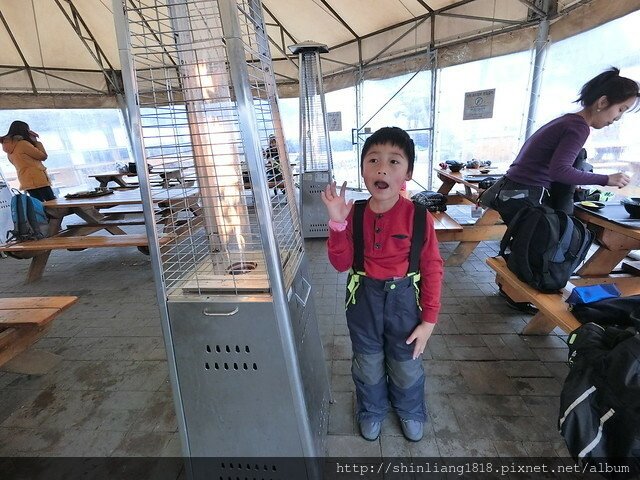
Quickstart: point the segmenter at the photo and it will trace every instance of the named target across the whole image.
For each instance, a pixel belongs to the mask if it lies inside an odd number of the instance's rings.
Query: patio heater
[[[326,45],[310,41],[306,41],[289,47],[293,54],[298,54],[299,60],[300,143],[300,210],[303,228],[303,234],[305,238],[328,237],[327,215],[326,208],[321,200],[320,193],[332,179],[332,160],[330,143],[326,120],[326,110],[320,61],[320,53],[329,53]]]
[[[198,478],[318,478],[318,469],[312,457],[323,457],[330,397],[328,380],[317,322],[290,166],[286,158],[275,85],[260,0],[113,0],[133,148],[142,187],[147,233],[155,238],[160,230],[173,239],[161,247],[150,241],[175,405],[185,457],[190,457],[191,474]],[[271,135],[277,136],[286,194],[270,194],[263,153]],[[168,168],[180,168],[186,181],[164,191],[149,187],[147,168],[149,162]],[[164,195],[190,204],[189,214],[176,214],[167,225],[156,227],[152,200]],[[217,462],[197,462],[194,457],[216,457]]]

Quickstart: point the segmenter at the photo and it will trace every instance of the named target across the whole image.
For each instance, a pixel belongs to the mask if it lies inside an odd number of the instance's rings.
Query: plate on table
[[[98,191],[94,190],[90,191],[82,191],[73,193],[65,194],[65,198],[69,199],[80,198],[89,198],[98,197],[106,195],[113,194],[113,190],[107,189],[109,190],[104,190]]]
[[[599,210],[605,207],[605,203],[597,201],[582,201],[575,203],[578,205],[585,208],[592,210]]]

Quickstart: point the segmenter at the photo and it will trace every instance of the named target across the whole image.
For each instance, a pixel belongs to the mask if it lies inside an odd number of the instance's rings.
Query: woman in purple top
[[[579,170],[574,164],[590,133],[590,128],[601,129],[620,119],[623,113],[634,106],[639,94],[638,82],[621,76],[618,68],[611,68],[588,81],[582,88],[577,102],[583,107],[579,112],[561,116],[544,125],[526,140],[517,157],[504,176],[482,195],[482,204],[498,211],[507,225],[520,209],[526,206],[546,205],[569,213],[573,211],[573,186],[578,185],[595,185],[625,187],[631,179],[624,173],[606,175],[596,174]],[[557,186],[568,188],[550,188]]]

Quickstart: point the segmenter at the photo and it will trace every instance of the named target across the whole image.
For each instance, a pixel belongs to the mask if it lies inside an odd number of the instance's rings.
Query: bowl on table
[[[620,200],[625,209],[629,214],[631,218],[640,218],[640,197],[631,197]]]
[[[460,162],[452,161],[448,161],[445,163],[449,166],[450,171],[455,173],[460,171],[464,166],[464,164]]]
[[[466,168],[471,169],[478,169],[480,166],[480,162],[474,159],[466,162]]]

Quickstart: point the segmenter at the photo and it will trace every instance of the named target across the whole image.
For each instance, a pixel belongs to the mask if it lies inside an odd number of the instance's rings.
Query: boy
[[[377,131],[365,141],[361,157],[361,171],[370,197],[362,215],[354,219],[353,200],[345,201],[346,181],[337,194],[335,181],[320,194],[329,214],[328,256],[331,263],[339,272],[352,268],[348,279],[346,316],[353,349],[352,374],[356,387],[357,418],[362,436],[369,441],[377,440],[390,402],[398,415],[404,436],[413,442],[422,439],[426,412],[424,401],[424,373],[421,356],[436,323],[439,310],[443,267],[431,215],[425,212],[424,238],[418,239],[419,255],[419,276],[408,275],[414,219],[414,203],[400,195],[401,185],[412,177],[415,155],[414,143],[405,131],[396,127],[386,127]]]

